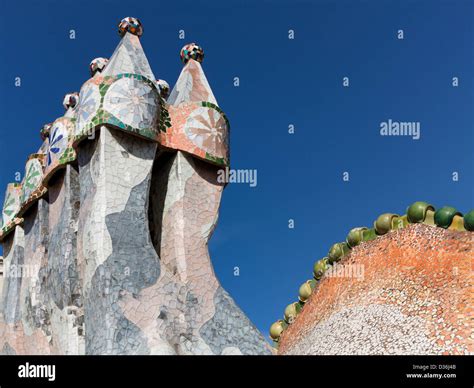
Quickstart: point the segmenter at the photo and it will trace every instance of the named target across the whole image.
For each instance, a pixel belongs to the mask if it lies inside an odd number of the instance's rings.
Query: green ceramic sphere
[[[315,279],[319,280],[327,269],[328,267],[328,258],[326,257],[316,262],[313,269],[313,274]]]
[[[306,302],[307,300],[311,295],[314,287],[311,287],[310,281],[307,281],[300,286],[299,291],[299,298],[302,303]]]
[[[278,341],[284,329],[283,321],[281,320],[278,321],[273,323],[270,328],[270,336],[274,341]]]
[[[433,206],[425,202],[420,201],[413,203],[407,210],[407,216],[408,222],[413,223],[420,223],[424,221],[426,214],[427,211],[430,210],[434,211],[435,210]]]
[[[301,304],[297,302],[294,302],[286,307],[285,309],[284,316],[286,322],[290,324],[294,321],[301,310]]]
[[[355,228],[351,229],[346,239],[347,244],[352,248],[360,244],[363,240],[363,231],[368,229],[365,227],[357,227],[359,228]]]
[[[344,243],[336,243],[331,247],[329,252],[328,255],[328,260],[330,264],[332,264],[339,261],[344,255],[344,248],[343,250]]]
[[[451,224],[454,217],[456,215],[462,216],[462,213],[458,212],[455,208],[447,206],[445,206],[435,212],[434,219],[436,225],[443,228],[448,228]]]
[[[464,215],[464,228],[468,231],[474,231],[474,210],[471,210],[471,211]]]
[[[378,235],[383,235],[387,233],[391,230],[392,226],[392,220],[394,217],[398,217],[398,215],[390,213],[384,213],[378,217],[374,224],[374,227]]]

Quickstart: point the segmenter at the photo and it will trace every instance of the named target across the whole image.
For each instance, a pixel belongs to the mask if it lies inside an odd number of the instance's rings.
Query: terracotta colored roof
[[[299,297],[297,301],[287,306],[284,312],[284,318],[275,322],[270,329],[270,336],[277,346],[283,332],[294,322],[303,309],[318,284],[327,272],[333,271],[334,266],[357,246],[362,243],[378,239],[380,237],[405,228],[411,224],[423,224],[458,232],[474,231],[474,209],[464,215],[452,207],[446,206],[437,210],[431,205],[425,202],[416,202],[407,208],[407,214],[402,216],[390,213],[384,213],[377,218],[372,228],[364,227],[359,227],[351,229],[345,241],[333,244],[330,249],[327,256],[315,263],[313,270],[313,278],[302,284],[299,290]]]

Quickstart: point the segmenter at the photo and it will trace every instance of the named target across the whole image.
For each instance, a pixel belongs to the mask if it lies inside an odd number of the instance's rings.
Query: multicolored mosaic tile
[[[170,125],[164,100],[160,97],[160,91],[156,83],[141,75],[125,73],[114,76],[96,76],[85,83],[81,89],[77,111],[77,117],[74,138],[75,145],[88,136],[100,126],[106,124],[144,138],[155,140],[157,136],[157,131],[166,131]]]
[[[72,145],[75,125],[75,118],[62,117],[53,122],[46,155],[46,162],[43,180],[43,184],[46,184],[56,171],[64,167],[69,163],[77,159],[76,153]]]
[[[156,80],[140,41],[139,37],[130,33],[126,33],[114,51],[107,65],[102,72],[102,76],[115,76],[126,73],[143,75],[150,80]]]
[[[2,218],[0,226],[0,241],[2,241],[17,225],[21,224],[23,220],[17,216],[20,210],[21,202],[21,183],[9,183],[7,187],[2,213]]]
[[[18,214],[21,215],[38,199],[42,197],[47,191],[46,187],[43,184],[43,176],[46,154],[31,154],[27,161],[25,169],[25,175],[21,185],[20,204],[21,202],[20,210]]]
[[[192,59],[191,58],[183,68],[179,77],[167,101],[171,105],[178,105],[182,103],[206,101],[213,103],[215,105],[219,105],[214,95],[200,63]]]
[[[46,155],[48,151],[49,145],[49,138],[46,138],[41,145],[37,152],[39,154],[44,154]]]
[[[198,157],[216,164],[225,166],[229,165],[229,135],[230,125],[225,115],[219,107],[209,102],[193,102],[176,106],[170,106],[169,111],[171,119],[171,127],[165,132],[160,132],[158,140],[161,145],[167,148],[182,150]]]

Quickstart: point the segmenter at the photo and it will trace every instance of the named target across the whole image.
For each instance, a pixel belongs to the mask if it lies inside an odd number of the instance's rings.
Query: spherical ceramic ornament
[[[89,67],[92,78],[97,72],[102,72],[106,66],[108,62],[108,59],[100,57],[93,59],[90,63]]]
[[[128,32],[135,35],[139,37],[142,36],[143,32],[143,27],[139,19],[132,17],[127,17],[123,19],[122,19],[120,23],[119,24],[119,34],[122,38],[124,36],[126,32]]]
[[[40,131],[40,135],[42,140],[44,141],[45,140],[49,137],[52,125],[52,123],[44,124]]]
[[[167,99],[170,93],[170,89],[169,85],[166,81],[159,79],[157,80],[156,81],[157,85],[160,91],[160,94],[162,98]]]
[[[186,45],[181,49],[180,55],[181,61],[185,64],[191,59],[193,59],[198,62],[202,63],[202,62],[204,58],[204,52],[201,46],[200,46],[195,43],[191,43]]]
[[[79,98],[79,93],[75,92],[71,93],[66,94],[63,100],[63,105],[66,110],[70,108],[75,108],[78,102]]]

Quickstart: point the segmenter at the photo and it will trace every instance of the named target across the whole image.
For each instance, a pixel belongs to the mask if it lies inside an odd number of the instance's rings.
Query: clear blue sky
[[[210,245],[215,271],[226,289],[266,336],[271,322],[281,317],[285,306],[296,299],[299,285],[311,276],[313,262],[326,255],[331,244],[343,240],[351,227],[370,225],[381,212],[403,212],[414,200],[426,200],[439,207],[450,204],[465,212],[474,207],[473,117],[474,97],[474,3],[470,1],[268,1],[166,1],[7,1],[0,1],[4,21],[0,47],[2,51],[0,102],[0,187],[2,204],[5,185],[23,168],[27,156],[40,146],[39,127],[63,114],[62,99],[65,93],[78,90],[88,76],[88,63],[96,56],[110,56],[118,43],[117,24],[123,16],[137,16],[144,24],[143,46],[156,77],[164,79],[173,87],[181,69],[178,52],[185,42],[197,41],[205,50],[204,68],[217,100],[231,121],[232,168],[258,170],[258,185],[230,184],[224,192],[219,224]],[[388,120],[421,122],[421,139],[379,136],[380,122]],[[350,88],[342,87],[342,77],[350,76]],[[296,125],[296,134],[288,135],[288,124]],[[404,29],[405,40],[397,40],[397,30]],[[350,182],[342,182],[343,171],[350,172]],[[185,41],[177,39],[180,28],[186,31]],[[21,88],[13,86],[16,75],[22,78]],[[69,29],[76,29],[76,40],[69,40]],[[295,29],[295,40],[288,40],[288,29]],[[453,76],[459,77],[460,87],[452,88]],[[459,182],[452,182],[452,171],[459,172]],[[289,218],[295,219],[295,230],[288,229]],[[233,77],[240,77],[240,87],[233,87]],[[240,267],[240,277],[233,276],[234,266]]]

